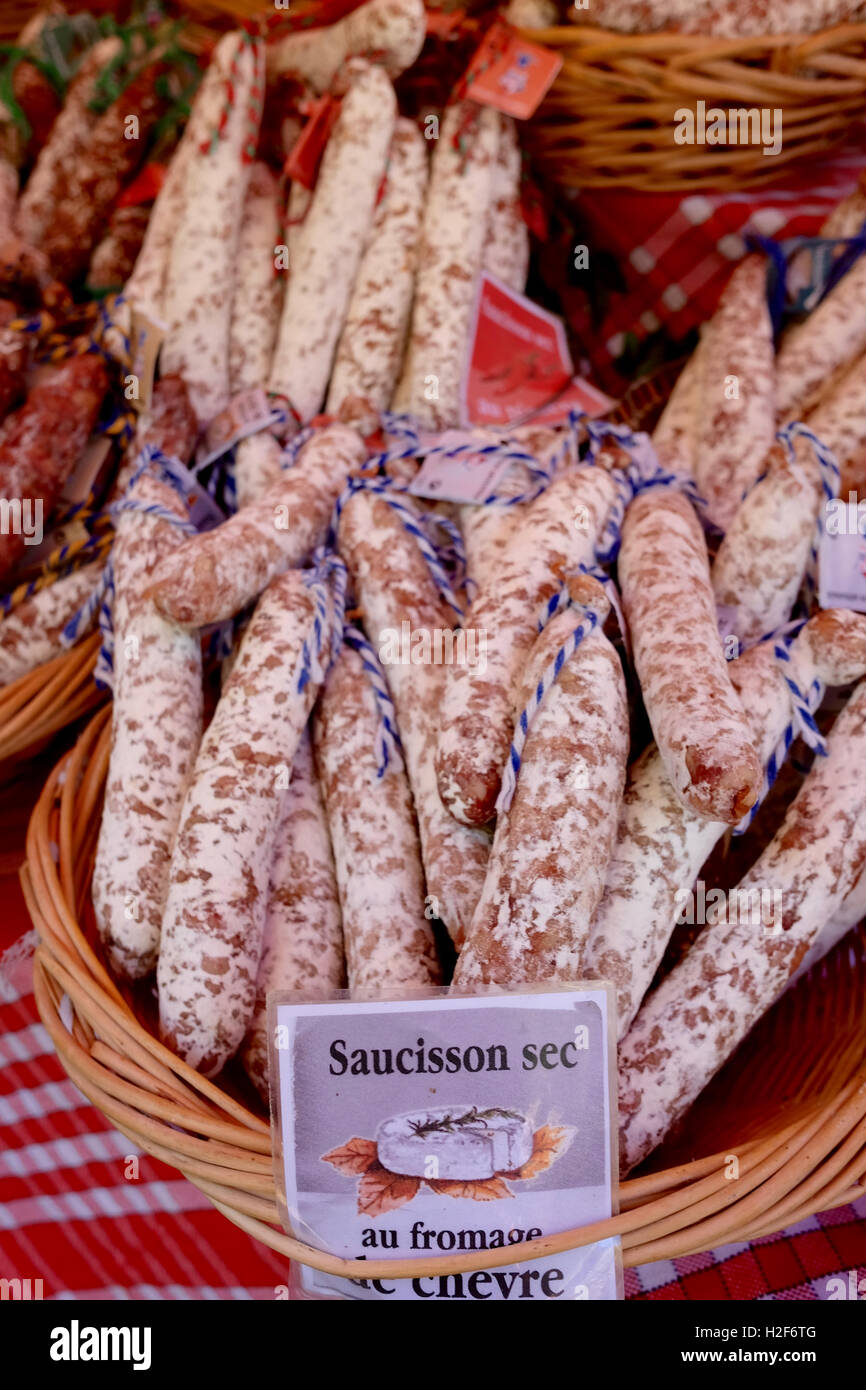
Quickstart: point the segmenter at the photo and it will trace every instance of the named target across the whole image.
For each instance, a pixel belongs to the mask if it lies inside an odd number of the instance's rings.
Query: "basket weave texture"
[[[4,781],[19,761],[32,756],[47,744],[53,736],[85,715],[105,699],[105,693],[99,690],[93,680],[100,642],[100,634],[94,633],[76,645],[14,682],[0,689],[0,782]]]
[[[826,156],[828,150],[850,138],[862,121],[866,90],[866,24],[844,25],[815,34],[728,40],[669,33],[629,36],[574,24],[527,33],[526,37],[556,51],[563,58],[563,68],[535,118],[525,126],[526,143],[538,169],[552,182],[565,187],[624,186],[657,191],[705,190],[719,192],[767,183],[785,175],[794,164]],[[765,156],[760,145],[676,144],[675,113],[684,107],[694,111],[700,99],[710,108],[763,109],[782,112],[782,148],[776,156]]]
[[[484,1268],[552,1254],[620,1234],[626,1266],[699,1252],[725,1241],[752,1239],[864,1194],[866,1171],[866,936],[855,933],[822,965],[820,988],[811,975],[790,991],[699,1101],[666,1166],[620,1184],[620,1214],[610,1220],[498,1251],[400,1261],[351,1261],[324,1254],[285,1234],[279,1227],[269,1122],[242,1093],[199,1076],[156,1038],[151,994],[117,987],[102,961],[88,894],[110,744],[109,710],[100,710],[48,779],[30,822],[22,883],[39,939],[34,974],[38,1011],[73,1082],[133,1143],[178,1169],[231,1221],[284,1256],[345,1277],[412,1277]]]

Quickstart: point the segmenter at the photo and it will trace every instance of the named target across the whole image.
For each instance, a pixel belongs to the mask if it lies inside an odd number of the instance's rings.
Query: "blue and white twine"
[[[312,568],[303,572],[303,582],[312,590],[314,601],[314,617],[311,632],[302,644],[301,665],[297,688],[300,694],[311,680],[320,685],[339,653],[344,632],[348,574],[344,561],[333,551],[320,546],[314,553]]]
[[[819,546],[824,530],[824,502],[834,500],[838,495],[840,483],[840,472],[838,463],[833,453],[809,427],[799,422],[792,422],[778,431],[776,438],[783,446],[791,463],[795,462],[794,440],[802,438],[811,444],[819,470],[823,500],[818,512],[815,532],[811,545],[805,580],[807,600],[811,603],[816,593]]]
[[[344,641],[361,656],[363,668],[369,680],[378,711],[378,725],[374,748],[377,767],[377,778],[382,779],[396,754],[402,757],[402,744],[398,728],[395,708],[384,672],[375,649],[360,629],[347,622],[344,631]]]
[[[813,680],[808,690],[804,691],[792,674],[791,643],[806,620],[793,625],[788,625],[786,635],[779,641],[776,634],[768,634],[760,642],[774,641],[774,655],[783,667],[782,673],[791,698],[791,716],[768,760],[758,799],[734,829],[733,834],[741,835],[749,828],[776,780],[796,737],[800,737],[819,756],[827,756],[827,746],[813,715],[823,699],[824,685],[817,678]]]
[[[526,743],[533,720],[548,692],[556,682],[566,662],[599,623],[598,614],[590,607],[575,602],[565,585],[543,607],[539,620],[539,632],[543,629],[554,615],[570,606],[584,608],[584,617],[560,648],[541,676],[527,704],[520,714],[513,734],[508,757],[503,771],[500,791],[495,805],[498,815],[509,809],[516,787]]]
[[[677,489],[690,501],[707,527],[706,503],[693,476],[665,469],[659,461],[649,435],[643,432],[634,433],[628,426],[604,420],[588,420],[586,424],[589,446],[585,462],[596,465],[605,438],[611,438],[630,456],[626,469],[612,469],[609,475],[616,489],[616,495],[598,541],[595,554],[601,564],[612,563],[620,550],[623,521],[629,505],[639,493],[654,488]]]
[[[102,639],[94,675],[95,682],[101,687],[111,689],[113,684],[114,627],[112,614],[115,592],[114,571],[112,557],[110,553],[92,594],[66,624],[60,637],[60,645],[67,648],[73,646],[92,621],[94,613],[98,610],[98,624]],[[189,535],[197,534],[194,525],[162,505],[132,497],[128,493],[108,509],[110,515],[115,518],[123,513],[133,512],[147,515],[176,527]],[[183,489],[172,468],[178,463],[154,446],[147,446],[143,449],[129,485],[130,489],[146,471],[153,471],[164,481],[170,484],[180,497],[184,497]]]
[[[415,540],[425,560],[437,590],[445,603],[455,613],[457,621],[463,621],[464,607],[453,588],[445,557],[455,561],[459,572],[461,565],[465,570],[465,557],[462,547],[462,537],[457,536],[456,530],[446,518],[417,512],[396,494],[406,492],[405,483],[387,476],[357,476],[348,478],[346,486],[336,501],[329,532],[328,546],[335,547],[340,517],[347,502],[355,493],[365,491],[380,495],[402,520],[406,530]],[[447,532],[451,545],[444,555],[428,534],[432,525],[436,525]]]

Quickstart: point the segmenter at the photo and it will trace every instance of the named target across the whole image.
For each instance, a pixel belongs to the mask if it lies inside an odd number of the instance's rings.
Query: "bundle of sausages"
[[[107,39],[84,58],[20,197],[0,164],[0,218],[43,259],[45,275],[107,277],[127,233],[142,246],[125,287],[126,327],[149,320],[163,331],[159,373],[111,490],[111,550],[19,595],[0,625],[0,681],[15,679],[93,621],[102,594],[113,625],[113,742],[92,886],[96,921],[109,967],[127,982],[156,979],[161,1037],[187,1063],[214,1077],[235,1059],[268,1100],[267,996],[279,988],[321,998],[344,986],[358,999],[450,981],[458,991],[610,978],[617,992],[624,1169],[650,1154],[774,998],[861,912],[866,854],[858,761],[865,726],[866,618],[846,610],[815,611],[808,579],[827,480],[859,479],[866,445],[866,296],[857,262],[807,320],[774,343],[762,256],[738,264],[649,441],[621,429],[533,428],[477,435],[483,449],[517,454],[485,503],[427,501],[410,490],[430,437],[459,424],[462,375],[480,271],[523,290],[530,246],[519,208],[521,157],[514,121],[462,97],[424,127],[401,114],[394,80],[418,58],[426,26],[420,0],[369,0],[336,25],[265,40],[244,31],[219,39],[149,216],[110,222],[115,248],[97,245],[143,154],[115,149],[123,111],[146,132],[160,117],[161,54],[150,54],[115,101],[96,113],[91,97],[115,50]],[[13,335],[0,361],[0,399],[11,411],[0,434],[0,478],[8,493],[52,507],[115,380],[101,352],[80,353],[33,381]],[[729,890],[746,901],[779,892],[778,922],[712,921],[667,974],[662,966],[681,902],[719,841],[734,829],[751,837],[754,867]],[[236,485],[237,509],[206,531],[191,520],[189,472],[203,460]],[[768,787],[797,734],[815,751],[814,767],[779,822]],[[298,90],[333,118],[314,176],[298,155]],[[294,182],[275,166],[261,128],[267,84],[295,93],[278,122]],[[857,684],[825,742],[815,718],[826,688]],[[21,537],[1,538],[0,577],[9,589],[21,575]],[[862,220],[862,198],[836,212],[836,232]]]

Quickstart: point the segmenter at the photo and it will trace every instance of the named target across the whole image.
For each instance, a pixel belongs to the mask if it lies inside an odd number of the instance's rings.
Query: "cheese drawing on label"
[[[464,1181],[489,1179],[498,1173],[514,1172],[527,1163],[533,1152],[533,1130],[529,1120],[517,1111],[496,1107],[480,1109],[476,1106],[458,1105],[434,1108],[391,1117],[379,1126],[376,1137],[379,1163],[391,1172],[400,1175]]]

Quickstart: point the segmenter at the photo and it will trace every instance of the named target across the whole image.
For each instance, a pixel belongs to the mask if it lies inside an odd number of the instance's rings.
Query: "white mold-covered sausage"
[[[345,409],[360,410],[371,431],[390,403],[401,366],[413,294],[427,175],[427,154],[424,138],[412,121],[398,117],[391,143],[384,194],[376,208],[369,239],[360,265],[336,353],[327,402],[328,414],[342,414]]]
[[[349,987],[355,996],[381,997],[383,991],[439,983],[441,976],[430,923],[425,914],[425,885],[412,796],[400,754],[395,752],[383,777],[378,779],[375,752],[379,710],[360,654],[346,644],[326,680],[314,718],[314,748],[331,835],[342,914]]]
[[[504,502],[487,505],[465,503],[459,507],[459,521],[465,545],[468,575],[475,586],[475,596],[489,592],[511,539],[522,523],[532,503],[519,502],[510,504]],[[569,452],[562,449],[560,439],[554,430],[527,427],[513,433],[513,443],[533,455],[539,462],[562,465],[569,459]],[[536,490],[537,481],[526,464],[514,461],[496,489],[497,495],[504,499],[530,495]]]
[[[169,163],[164,182],[151,211],[143,244],[132,273],[125,286],[124,297],[133,307],[159,322],[164,322],[171,309],[165,300],[166,279],[170,255],[190,188],[191,169],[198,157],[200,146],[217,125],[225,96],[226,67],[224,50],[219,61],[212,61],[200,83],[184,133]]]
[[[276,990],[295,991],[310,999],[325,998],[345,985],[345,967],[341,918],[331,847],[320,787],[315,771],[309,734],[303,733],[292,768],[289,788],[283,792],[270,869],[262,953],[257,976],[255,1010],[241,1053],[242,1064],[265,1102],[269,1099],[267,1004],[268,993]]]
[[[460,413],[460,390],[478,274],[482,265],[502,117],[491,108],[460,101],[446,109],[434,150],[419,253],[419,266],[404,376],[409,378],[397,386],[396,399],[426,428],[443,429],[458,425]]]
[[[440,795],[456,819],[468,825],[483,825],[492,819],[518,709],[515,705],[515,685],[537,636],[541,606],[560,589],[565,574],[594,563],[595,546],[615,496],[614,482],[604,468],[592,467],[570,470],[555,480],[527,510],[521,524],[504,549],[494,583],[483,590],[469,608],[464,621],[465,629],[484,635],[487,656],[484,664],[453,666],[446,672],[436,762]]]
[[[394,79],[414,63],[423,47],[426,31],[426,16],[422,0],[368,0],[335,24],[289,35],[269,47],[267,56],[269,78],[285,73],[306,82],[319,93],[327,90],[344,60],[352,55],[367,56],[382,64],[390,78]]]
[[[772,444],[775,431],[774,341],[766,293],[766,261],[762,255],[747,256],[735,269],[706,332],[706,339],[699,357],[700,405],[695,444],[695,473],[699,489],[706,500],[708,517],[723,531],[727,529],[745,493],[759,475],[763,459]]]
[[[279,318],[282,283],[275,271],[274,259],[279,229],[279,211],[276,180],[266,164],[257,161],[252,167],[239,234],[237,254],[237,270],[232,303],[229,350],[229,379],[232,394],[265,384],[269,373]]]
[[[701,340],[679,374],[664,408],[652,434],[652,442],[661,462],[679,472],[694,475],[703,370],[701,360],[704,349]]]
[[[93,901],[99,931],[113,969],[124,978],[137,979],[151,972],[156,962],[168,884],[168,870],[183,799],[190,781],[202,731],[202,680],[200,640],[160,615],[144,596],[153,567],[180,544],[182,533],[169,522],[134,511],[120,512],[113,554],[115,593],[113,611],[115,635],[111,754],[93,880]],[[146,504],[155,503],[185,521],[186,505],[170,485],[144,473],[128,496]]]
[[[732,686],[719,635],[704,533],[690,503],[679,492],[654,488],[637,496],[624,516],[619,568],[623,605],[631,636],[635,665],[653,732],[672,782],[682,801],[707,818],[736,824],[755,802],[761,786],[761,769],[744,711]]]
[[[712,568],[712,584],[725,632],[745,642],[755,641],[787,622],[804,578],[821,503],[821,494],[816,485],[816,471],[808,456],[810,445],[800,437],[794,443],[794,459],[781,444],[774,444],[765,462],[765,476],[756,483],[735,514],[722,541]]]
[[[239,33],[229,33],[219,41],[212,61],[225,76],[234,61],[233,102],[223,134],[206,152],[197,149],[187,172],[187,192],[171,244],[166,276],[164,304],[170,323],[161,349],[161,365],[168,372],[179,372],[185,379],[199,422],[205,426],[227,405],[229,396],[229,340],[239,232],[251,166],[245,155],[245,143],[250,139],[250,115],[254,90],[264,84],[260,44],[245,42]]]
[[[690,892],[702,865],[729,827],[722,822],[708,820],[683,805],[674,791],[657,747],[653,744],[629,767],[615,846],[608,867],[604,893],[592,926],[584,963],[587,976],[612,980],[617,990],[619,1037],[627,1031],[662,959],[676,920],[678,894]],[[826,685],[845,685],[866,675],[866,617],[847,610],[826,610],[810,620],[792,644],[789,671],[805,693],[816,678]],[[769,643],[748,649],[730,668],[731,679],[744,707],[763,765],[767,764],[791,719],[791,699],[784,672]]]
[[[239,236],[236,279],[232,308],[229,355],[229,374],[231,394],[267,385],[282,305],[283,278],[275,272],[275,257],[280,221],[276,179],[266,165],[257,161],[252,170]],[[280,473],[280,445],[268,431],[260,431],[238,442],[235,459],[235,476],[239,509],[258,497]]]
[[[201,747],[183,807],[172,861],[157,973],[162,1037],[180,1057],[209,1076],[216,1074],[239,1047],[250,1026],[255,1007],[257,974],[262,950],[274,845],[282,807],[279,778],[291,767],[319,687],[315,674],[299,692],[303,643],[311,634],[315,612],[314,597],[299,571],[291,571],[274,579],[259,601]]]
[[[70,163],[78,158],[86,146],[88,136],[97,118],[89,106],[96,93],[97,79],[106,67],[122,50],[120,37],[110,36],[99,41],[85,54],[69,88],[62,108],[52,127],[48,141],[41,150],[20,197],[15,216],[15,229],[22,238],[34,246],[39,246],[44,233],[60,210],[63,188]]]
[[[522,215],[520,199],[521,153],[514,119],[502,116],[496,163],[493,170],[491,197],[486,241],[483,252],[483,269],[497,277],[514,290],[523,293],[526,286],[530,252],[528,227]]]
[[[531,721],[511,806],[498,817],[487,878],[453,980],[460,990],[491,983],[509,987],[525,982],[567,981],[581,978],[583,954],[590,925],[604,887],[606,867],[614,844],[629,743],[629,719],[621,660],[600,629],[609,605],[598,582],[587,577],[569,582],[574,596],[591,605],[599,621],[566,661]],[[553,617],[540,637],[531,655],[525,685],[530,690],[545,676],[561,647],[580,624],[588,626],[587,613],[570,609]]]
[[[828,757],[817,758],[774,839],[727,899],[733,905],[723,916],[726,920],[706,926],[688,953],[645,1002],[621,1046],[619,1057],[619,1099],[622,1170],[627,1171],[651,1152],[780,993],[805,956],[823,926],[853,888],[866,862],[866,782],[861,773],[866,750],[866,683],[860,683],[828,737]]]
[[[19,603],[8,615],[0,619],[0,688],[18,679],[62,652],[61,636],[66,625],[82,607],[95,590],[101,579],[103,564],[99,561],[78,568]],[[97,614],[95,610],[88,625],[80,628],[79,635],[83,636],[95,626]]]
[[[270,379],[270,390],[287,398],[302,421],[307,422],[320,411],[325,400],[335,352],[373,218],[376,200],[385,169],[397,112],[394,90],[383,69],[354,59],[351,82],[323,155],[313,198],[298,235],[297,249],[292,261]]]
[[[866,258],[861,257],[802,323],[795,324],[782,338],[777,357],[777,408],[780,423],[802,419],[826,391],[827,380],[866,351]]]
[[[332,425],[314,435],[300,452],[297,460],[258,498],[214,530],[192,539],[164,564],[153,577],[152,594],[161,612],[188,626],[202,626],[232,617],[254,599],[278,572],[303,563],[325,539],[335,503],[350,472],[362,462],[367,452],[358,434],[343,425]]]
[[[457,824],[443,804],[436,783],[435,752],[439,711],[446,668],[434,660],[408,665],[399,660],[386,663],[386,647],[392,634],[400,639],[405,622],[417,652],[435,655],[437,634],[444,654],[444,634],[451,632],[453,617],[441,603],[418,545],[388,503],[371,493],[359,492],[348,501],[341,516],[339,546],[349,568],[368,637],[382,659],[395,706],[418,822],[427,887],[433,911],[442,920],[456,943],[462,942],[483,885],[490,843],[486,833]]]

